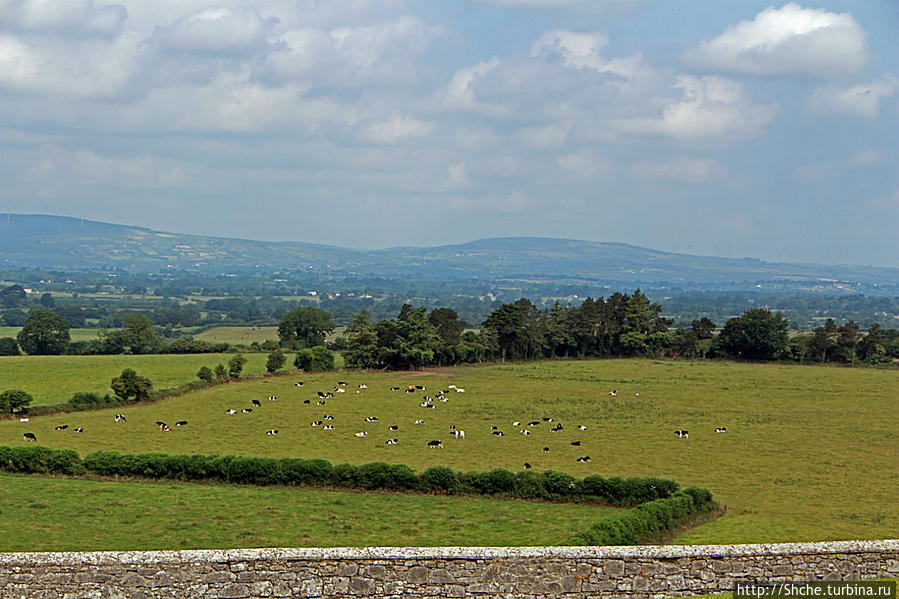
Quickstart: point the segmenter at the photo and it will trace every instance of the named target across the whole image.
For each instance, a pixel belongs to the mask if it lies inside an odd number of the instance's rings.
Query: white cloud
[[[200,11],[167,27],[159,27],[154,33],[153,38],[162,46],[181,51],[196,52],[227,53],[256,49],[263,45],[274,22],[264,20],[255,8],[242,8],[234,9],[211,7]]]
[[[1,0],[0,5],[0,29],[11,29],[19,31],[46,33],[50,32],[74,36],[90,36],[113,37],[119,34],[128,15],[126,8],[122,5],[114,4],[95,6],[93,0],[62,0],[58,1],[38,0]]]
[[[820,87],[814,90],[808,100],[808,105],[811,110],[820,114],[847,114],[869,118],[875,118],[879,112],[881,100],[893,97],[899,87],[899,82],[894,78],[890,77],[885,79],[856,85],[845,88],[833,86]]]
[[[600,52],[608,43],[608,36],[597,33],[582,33],[560,30],[545,32],[539,39],[532,44],[530,53],[532,57],[543,56],[555,54],[562,56],[566,67],[578,69],[587,68],[600,72],[612,73],[628,79],[633,77],[639,66],[640,61],[639,57],[619,58],[605,61]]]
[[[633,170],[634,175],[639,178],[644,178],[695,183],[704,183],[723,179],[729,171],[713,159],[705,158],[694,158],[683,156],[671,160],[659,162],[641,162],[634,165]]]
[[[793,1],[780,8],[770,7],[757,14],[753,21],[743,21],[731,26],[723,33],[710,41],[702,43],[687,55],[688,59],[699,65],[709,68],[758,75],[806,75],[825,78],[842,77],[858,73],[867,61],[866,33],[849,13],[835,13],[822,9],[804,8]]]
[[[678,75],[671,89],[676,97],[658,98],[657,103],[663,107],[660,117],[620,119],[613,124],[622,131],[641,134],[659,134],[686,140],[729,140],[758,133],[760,129],[774,118],[778,111],[777,106],[755,104],[745,94],[741,83],[713,76],[699,78],[689,75]]]
[[[197,168],[175,160],[145,154],[135,157],[111,157],[99,155],[90,149],[69,150],[52,146],[44,149],[43,157],[26,173],[26,177],[41,182],[53,182],[63,189],[68,185],[76,184],[87,185],[98,183],[115,187],[134,188],[164,188],[182,185],[189,177],[189,172]]]
[[[432,124],[407,115],[395,114],[388,119],[370,123],[363,128],[360,134],[362,140],[379,144],[393,144],[405,139],[426,137],[431,132]]]
[[[500,61],[495,55],[488,60],[478,63],[472,66],[461,68],[455,72],[446,88],[445,94],[447,99],[452,103],[465,106],[470,106],[474,104],[474,96],[473,83],[479,78],[483,77],[488,73],[500,65]]]
[[[627,7],[638,3],[642,0],[478,0],[482,3],[508,7],[535,8],[549,9],[554,8],[581,8],[593,11],[597,11],[606,9]]]

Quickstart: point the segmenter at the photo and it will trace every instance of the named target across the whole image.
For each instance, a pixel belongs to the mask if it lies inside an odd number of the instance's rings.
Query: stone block
[[[250,597],[251,594],[249,585],[240,583],[227,583],[224,587],[217,591],[212,591],[210,596],[219,599],[238,599]]]

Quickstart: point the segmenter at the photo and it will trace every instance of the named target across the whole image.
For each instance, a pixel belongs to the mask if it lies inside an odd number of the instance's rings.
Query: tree
[[[41,295],[39,302],[43,307],[48,308],[53,308],[55,305],[55,301],[51,293],[45,293]]]
[[[0,338],[0,356],[13,356],[20,355],[19,348],[15,338],[10,337]]]
[[[15,327],[19,327],[23,326],[27,319],[27,315],[22,309],[6,309],[1,313],[3,323],[7,326]]]
[[[20,390],[6,390],[0,394],[0,413],[12,413],[28,406],[33,401],[33,397],[27,392]]]
[[[535,306],[527,298],[522,298],[510,304],[504,304],[492,312],[485,321],[483,326],[485,335],[489,341],[499,353],[503,362],[508,358],[522,358],[527,359],[535,356],[537,349],[542,346],[541,340],[537,338],[539,331],[536,325],[540,316]]]
[[[356,315],[346,330],[347,342],[346,340],[347,350],[343,353],[347,366],[354,368],[363,368],[378,367],[378,337],[371,322],[369,310],[364,309]]]
[[[31,355],[58,355],[64,352],[70,340],[69,326],[62,318],[50,311],[41,309],[36,309],[29,314],[23,328],[17,335],[18,345],[27,353]]]
[[[739,317],[728,320],[721,332],[720,337],[724,349],[732,356],[752,360],[771,360],[777,357],[787,346],[789,338],[788,332],[789,326],[788,320],[779,312],[775,313],[765,308],[753,308],[745,312]]]
[[[334,330],[335,326],[331,319],[331,314],[326,311],[316,307],[307,307],[301,306],[287,313],[281,320],[278,327],[278,333],[282,346],[295,349],[319,346],[324,344],[327,334]]]
[[[0,290],[0,305],[7,307],[14,307],[26,302],[27,295],[24,289],[21,285],[15,284],[1,289]]]
[[[295,367],[303,370],[307,372],[315,371],[334,370],[334,354],[329,350],[322,346],[317,346],[312,348],[305,348],[300,350],[296,355],[294,363]]]
[[[136,400],[139,401],[148,399],[150,391],[152,388],[152,382],[148,378],[140,376],[133,369],[127,368],[122,371],[120,376],[112,379],[111,383],[111,387],[117,397],[124,401]]]
[[[213,379],[213,372],[208,366],[202,366],[198,371],[196,375],[199,379],[205,382],[211,382]]]
[[[228,363],[228,375],[232,378],[238,378],[242,371],[244,365],[246,364],[247,360],[242,354],[237,354],[230,359]]]
[[[714,336],[713,333],[717,326],[712,320],[707,317],[702,317],[701,319],[692,321],[691,326],[691,330],[696,336],[698,340],[710,339]]]
[[[217,380],[222,380],[227,378],[227,369],[221,363],[216,365],[214,369],[214,375]]]
[[[122,340],[127,352],[134,354],[145,354],[157,352],[161,345],[161,341],[159,337],[156,333],[149,318],[145,315],[132,313],[124,315],[122,330]]]
[[[286,357],[280,349],[276,349],[269,354],[267,359],[266,366],[267,372],[272,373],[283,367],[286,362]]]

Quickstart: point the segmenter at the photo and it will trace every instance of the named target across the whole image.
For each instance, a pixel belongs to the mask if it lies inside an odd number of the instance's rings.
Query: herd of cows
[[[555,421],[553,417],[544,417],[525,422],[517,420],[510,422],[518,433],[525,436],[531,435],[538,426],[547,425],[547,430],[554,434],[565,430],[563,423]],[[447,403],[451,393],[465,393],[465,389],[454,385],[449,385],[445,388],[433,393],[433,397],[426,394],[422,395],[418,407],[425,409],[436,409],[438,403]],[[326,406],[328,401],[348,392],[348,381],[339,381],[330,391],[317,391],[314,399],[304,399],[302,404],[309,405],[315,400],[317,406]],[[309,426],[325,431],[335,431],[334,416],[330,414],[323,414],[320,419],[309,422]],[[263,403],[257,399],[251,399],[251,407],[226,409],[226,415],[248,414],[262,409]],[[369,425],[353,433],[354,438],[366,438],[369,434],[368,428],[378,427],[379,417],[372,415],[364,418],[363,422]],[[404,388],[397,386],[390,387],[390,391],[396,392],[402,391],[407,394],[427,393],[427,388],[423,385],[409,385]],[[450,423],[447,434],[458,440],[464,440],[467,432]],[[428,448],[440,449],[444,447],[442,439],[431,439],[425,443]],[[496,437],[503,437],[506,433],[496,424],[490,426],[490,434]],[[27,442],[36,442],[38,437],[32,432],[25,432],[22,439]],[[156,426],[164,432],[172,431],[171,427],[163,421],[156,421]],[[399,437],[391,436],[384,441],[385,445],[392,446],[399,444]],[[677,437],[686,439],[690,437],[687,430],[678,429],[674,431]],[[576,457],[578,464],[592,461],[589,454]],[[354,391],[355,395],[362,393],[369,388],[364,384],[358,384]],[[116,414],[114,419],[116,423],[127,423],[125,414]],[[279,429],[272,428],[265,431],[266,436],[275,436],[279,434]],[[414,426],[425,425],[425,418],[415,418],[413,422]],[[391,424],[386,429],[391,433],[399,430],[399,424]],[[570,446],[581,447],[582,441],[578,439],[569,442]],[[56,427],[56,431],[68,430],[70,425],[64,424]],[[575,428],[581,432],[588,431],[587,426],[580,424]],[[727,427],[717,427],[715,433],[727,433]],[[182,420],[174,424],[179,427],[188,425],[188,421]],[[269,395],[267,401],[278,401],[277,395]],[[543,454],[550,452],[550,446],[546,445],[542,447]],[[83,433],[83,426],[71,429],[77,433]],[[617,397],[617,390],[612,390],[607,394],[612,397]],[[533,466],[528,462],[524,462],[524,469],[529,469]],[[304,382],[299,381],[294,384],[300,388],[304,387]],[[20,419],[23,423],[29,421],[28,417]]]

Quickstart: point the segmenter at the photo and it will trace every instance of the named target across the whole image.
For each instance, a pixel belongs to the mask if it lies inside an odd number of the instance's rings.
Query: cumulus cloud
[[[0,29],[29,32],[46,33],[54,33],[73,36],[90,36],[113,37],[119,34],[128,15],[126,8],[122,5],[114,4],[95,6],[93,0],[72,0],[58,1],[36,0],[2,0],[0,4]]]
[[[709,76],[701,78],[689,75],[678,75],[671,89],[671,95],[657,99],[657,103],[663,107],[659,117],[620,119],[613,124],[621,131],[642,134],[658,134],[686,140],[728,140],[757,133],[760,129],[774,118],[778,111],[777,105],[757,105],[745,94],[741,83],[719,77]]]
[[[813,91],[807,102],[810,109],[818,114],[847,114],[869,118],[875,118],[879,112],[881,100],[893,97],[899,87],[899,81],[892,77],[847,87],[828,86],[820,87]]]
[[[531,45],[531,57],[551,55],[556,54],[562,57],[566,67],[578,69],[586,68],[601,72],[607,72],[626,78],[632,78],[637,69],[640,61],[637,57],[606,59],[601,56],[601,51],[608,43],[608,36],[597,33],[582,33],[560,30],[545,32],[539,39]]]
[[[180,51],[195,52],[225,53],[236,52],[257,48],[264,44],[269,31],[274,24],[274,20],[264,20],[255,8],[239,8],[235,9],[212,7],[202,10],[169,26],[157,28],[153,36],[154,40],[164,47]]]
[[[454,73],[445,91],[445,97],[452,103],[465,106],[471,106],[475,103],[473,86],[474,82],[499,66],[500,62],[499,58],[493,56],[489,60],[478,63],[472,66],[461,68]]]
[[[632,169],[635,176],[641,179],[652,179],[693,183],[701,183],[722,180],[728,173],[727,169],[713,159],[707,158],[693,158],[684,156],[669,160],[658,162],[639,162]]]
[[[770,7],[757,14],[753,20],[739,22],[714,39],[704,42],[686,55],[689,60],[706,68],[758,75],[805,75],[824,78],[842,77],[858,73],[867,61],[866,33],[849,13],[835,13],[822,9],[804,8],[793,1],[780,8]]]
[[[612,8],[619,8],[634,5],[642,0],[480,0],[481,3],[507,7],[536,8],[550,9],[555,8],[581,8],[593,11],[597,11]]]
[[[407,115],[399,114],[394,114],[389,119],[373,122],[363,127],[360,136],[362,140],[379,144],[393,144],[409,138],[419,138],[427,136],[432,128],[432,124]]]

